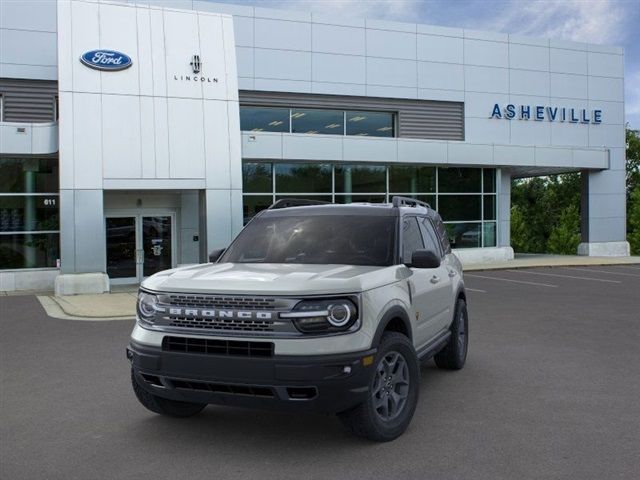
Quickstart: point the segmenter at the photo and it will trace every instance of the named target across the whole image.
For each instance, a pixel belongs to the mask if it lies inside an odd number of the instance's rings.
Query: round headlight
[[[156,313],[157,297],[154,295],[140,291],[138,297],[137,308],[139,317],[143,320],[148,321],[152,321]]]
[[[329,323],[335,327],[340,327],[346,325],[350,321],[351,317],[351,310],[348,304],[337,304],[333,305],[329,305],[328,310],[328,318]]]

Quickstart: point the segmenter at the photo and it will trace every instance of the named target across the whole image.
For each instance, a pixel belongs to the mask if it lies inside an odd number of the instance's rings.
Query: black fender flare
[[[379,345],[382,336],[389,322],[396,318],[400,319],[404,325],[406,331],[410,340],[412,340],[413,333],[409,315],[403,306],[395,305],[387,310],[380,320],[372,341],[372,347],[376,347]]]

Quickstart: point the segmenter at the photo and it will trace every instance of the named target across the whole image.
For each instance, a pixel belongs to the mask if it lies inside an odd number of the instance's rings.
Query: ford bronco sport
[[[353,433],[377,441],[390,441],[405,431],[416,409],[419,394],[420,362],[433,357],[438,367],[450,370],[462,369],[467,356],[468,320],[461,264],[451,250],[441,217],[424,202],[394,196],[392,204],[320,204],[312,201],[282,200],[254,217],[225,251],[211,252],[210,263],[159,272],[142,282],[137,301],[137,321],[126,353],[132,364],[131,381],[138,400],[151,411],[180,418],[195,415],[208,404],[214,404],[335,413]]]

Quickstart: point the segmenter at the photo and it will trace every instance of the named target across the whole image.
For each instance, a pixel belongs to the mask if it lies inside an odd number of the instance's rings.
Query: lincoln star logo
[[[130,67],[133,64],[131,58],[125,54],[120,52],[109,50],[93,50],[85,53],[80,57],[80,61],[89,68],[105,71],[114,71],[123,70]]]
[[[193,55],[190,64],[192,68],[193,73],[196,74],[200,73],[201,67],[201,65],[200,56],[196,54],[197,55]]]
[[[239,320],[269,320],[273,318],[273,312],[263,311],[245,311],[231,310],[209,309],[184,308],[170,307],[168,312],[170,316],[186,317],[213,318]]]

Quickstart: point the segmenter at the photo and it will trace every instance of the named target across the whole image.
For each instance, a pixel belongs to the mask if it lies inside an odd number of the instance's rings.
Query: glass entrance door
[[[106,238],[107,260],[106,271],[113,284],[134,283],[139,283],[146,277],[165,269],[173,268],[173,232],[174,218],[173,214],[161,214],[157,215],[106,216]]]

